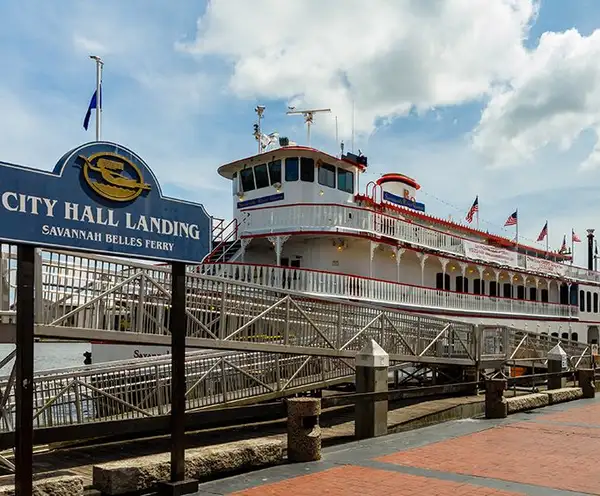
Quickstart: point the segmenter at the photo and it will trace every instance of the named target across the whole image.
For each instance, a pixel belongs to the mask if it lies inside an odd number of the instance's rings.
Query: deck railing
[[[487,260],[476,257],[475,253],[482,251],[476,248],[494,249],[487,245],[453,235],[431,228],[415,224],[401,218],[359,207],[330,204],[295,204],[275,207],[248,209],[243,212],[248,216],[239,234],[268,234],[280,232],[315,231],[363,234],[382,236],[398,241],[455,255],[482,262],[491,262],[494,254],[488,254]],[[590,271],[586,269],[528,256],[504,249],[495,249],[499,264],[512,266],[516,270],[524,270],[549,277],[559,277],[600,283],[600,272]]]
[[[538,302],[509,298],[494,297],[434,289],[345,274],[313,270],[238,263],[225,263],[223,264],[202,264],[201,271],[205,274],[282,289],[304,292],[313,294],[399,305],[409,307],[459,311],[464,313],[517,314],[545,317],[561,317],[578,316],[578,307],[553,303]]]

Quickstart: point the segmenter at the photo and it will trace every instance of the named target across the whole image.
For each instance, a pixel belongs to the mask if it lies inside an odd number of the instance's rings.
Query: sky
[[[332,108],[332,113],[316,115],[311,145],[333,154],[337,153],[335,117],[346,150],[362,151],[369,159],[368,171],[361,180],[361,186],[387,172],[400,172],[415,178],[422,186],[418,196],[429,214],[462,222],[476,195],[480,196],[480,228],[513,238],[514,227],[503,228],[506,218],[518,207],[520,240],[544,249],[546,243],[534,241],[548,219],[550,247],[558,250],[565,234],[569,245],[571,228],[585,241],[585,229],[600,228],[600,1],[590,0],[305,0],[296,3],[271,0],[102,0],[63,0],[56,2],[22,0],[0,2],[0,160],[49,170],[65,152],[94,138],[94,125],[86,132],[81,125],[96,82],[92,53],[104,58],[102,139],[124,144],[142,157],[155,173],[165,194],[203,203],[211,215],[231,219],[233,202],[229,182],[216,174],[218,165],[256,153],[257,145],[252,135],[256,104],[266,105],[263,132],[275,132],[306,145],[306,132],[301,116],[285,116],[286,108]],[[585,266],[585,242],[576,245],[575,264]]]

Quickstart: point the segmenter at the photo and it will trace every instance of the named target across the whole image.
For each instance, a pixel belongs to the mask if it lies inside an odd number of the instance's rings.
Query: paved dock
[[[519,495],[552,496],[600,495],[600,398],[556,405],[527,413],[513,415],[503,420],[460,420],[378,438],[326,448],[321,462],[283,465],[247,474],[202,484],[198,496],[230,495],[243,496],[302,496],[358,494],[362,496],[379,495],[432,496],[515,496]]]

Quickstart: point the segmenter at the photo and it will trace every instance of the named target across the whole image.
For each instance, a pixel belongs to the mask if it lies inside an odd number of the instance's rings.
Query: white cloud
[[[229,87],[238,97],[287,99],[299,105],[331,107],[340,118],[341,135],[348,136],[353,98],[356,106],[356,131],[366,133],[372,132],[377,120],[407,114],[413,107],[423,112],[434,106],[453,105],[480,98],[488,94],[495,83],[509,79],[522,67],[527,55],[522,42],[537,11],[537,0],[394,0],[355,0],[284,2],[277,0],[211,0],[204,16],[199,19],[197,38],[191,43],[178,45],[180,49],[199,55],[218,55],[226,58],[234,65]],[[333,119],[328,119],[323,126],[333,132]]]
[[[600,66],[597,62],[600,57],[600,30],[595,31],[589,36],[582,36],[575,28],[562,33],[547,32],[542,35],[538,46],[527,55],[527,61],[512,80],[510,86],[504,88],[495,94],[484,111],[479,125],[474,134],[474,144],[493,164],[512,165],[534,159],[539,150],[550,144],[564,151],[570,148],[583,131],[590,129],[594,131],[597,139],[600,125]],[[580,165],[584,168],[595,168],[600,166],[600,145],[597,140],[594,150]]]

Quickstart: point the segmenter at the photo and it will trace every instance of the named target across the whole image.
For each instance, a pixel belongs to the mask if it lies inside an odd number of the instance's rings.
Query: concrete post
[[[492,379],[486,381],[485,398],[485,415],[487,419],[493,419],[506,418],[508,414],[508,406],[505,398],[504,397],[504,392],[507,386],[507,381],[504,379]]]
[[[355,362],[356,368],[356,389],[358,393],[388,392],[388,378],[389,356],[372,338],[356,356]],[[381,436],[387,434],[388,399],[377,401],[371,398],[357,401],[355,408],[355,438],[361,439]]]
[[[594,369],[580,369],[577,371],[578,385],[582,390],[584,398],[594,398],[595,396]]]
[[[559,343],[549,351],[547,356],[548,360],[548,373],[557,373],[566,371],[568,367],[567,362],[567,355],[566,353]],[[558,376],[552,376],[548,378],[548,389],[550,390],[563,388],[566,384],[566,378]]]
[[[288,460],[292,462],[300,462],[317,461],[321,459],[321,430],[319,424],[319,418],[321,411],[321,400],[318,398],[302,397],[300,398],[291,398],[287,400],[287,448]]]

